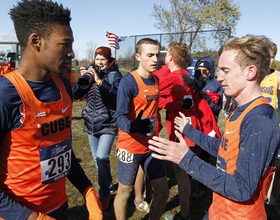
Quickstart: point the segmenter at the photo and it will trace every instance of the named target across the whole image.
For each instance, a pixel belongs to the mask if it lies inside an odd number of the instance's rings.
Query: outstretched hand
[[[189,123],[189,119],[185,117],[185,115],[183,113],[179,112],[180,118],[179,116],[175,117],[174,121],[175,125],[174,128],[175,126],[175,130],[176,129],[182,133],[183,133],[183,132],[185,125]]]
[[[155,152],[157,153],[152,153],[152,157],[162,160],[167,160],[172,162],[178,165],[185,155],[190,149],[182,135],[182,134],[177,131],[175,131],[175,135],[176,135],[179,141],[179,143],[171,141],[168,140],[157,136],[154,136],[152,139],[147,142],[151,145],[149,145],[149,149]]]

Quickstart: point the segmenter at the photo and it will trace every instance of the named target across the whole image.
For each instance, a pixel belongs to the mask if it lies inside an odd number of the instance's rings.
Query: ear
[[[173,61],[173,55],[171,54],[167,54],[169,55],[165,55],[167,56],[167,60],[170,62]]]
[[[249,81],[256,80],[257,78],[257,72],[258,70],[256,66],[254,65],[251,65],[247,66],[247,80]]]
[[[38,51],[40,51],[41,43],[41,37],[36,33],[32,33],[29,37],[29,39],[28,44],[34,49]]]
[[[135,53],[135,57],[137,61],[140,61],[140,54],[139,53]]]

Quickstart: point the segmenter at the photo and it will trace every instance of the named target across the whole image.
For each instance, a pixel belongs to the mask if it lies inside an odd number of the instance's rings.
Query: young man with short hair
[[[126,219],[127,202],[131,192],[132,192],[139,165],[141,165],[154,190],[154,195],[149,215],[149,219],[159,219],[164,211],[167,198],[168,198],[169,191],[164,163],[161,161],[152,157],[151,152],[148,148],[148,141],[155,132],[156,124],[155,125],[158,109],[159,93],[158,82],[158,78],[152,74],[156,69],[159,53],[159,46],[156,41],[148,38],[139,40],[136,46],[136,52],[135,57],[139,63],[138,69],[129,73],[121,80],[118,91],[117,98],[116,123],[119,128],[119,138],[116,145],[118,160],[119,158],[118,173],[119,183],[116,197],[114,203],[115,214],[117,220],[122,220]]]
[[[5,219],[51,220],[52,219],[63,220],[67,219],[68,199],[66,194],[65,183],[67,177],[76,188],[83,194],[89,213],[89,219],[103,219],[101,205],[95,195],[94,189],[77,160],[71,145],[72,101],[72,90],[69,81],[60,75],[64,74],[74,56],[72,48],[73,38],[72,30],[70,26],[70,11],[51,1],[41,0],[23,0],[10,10],[10,15],[14,23],[15,29],[22,51],[22,56],[20,64],[17,70],[6,75],[0,79],[0,144],[1,148],[0,159],[0,218]]]
[[[150,142],[149,148],[160,154],[152,154],[155,158],[172,161],[177,164],[188,173],[214,191],[212,204],[203,219],[267,219],[264,203],[265,196],[271,181],[272,173],[275,168],[275,161],[279,147],[280,135],[277,117],[274,109],[265,98],[261,96],[260,84],[267,72],[270,61],[270,56],[266,38],[252,35],[249,35],[241,38],[233,38],[224,43],[220,51],[220,57],[218,66],[220,70],[217,80],[221,83],[226,95],[234,97],[238,105],[236,109],[226,122],[225,131],[220,139],[212,138],[203,134],[192,127],[188,122],[187,118],[181,113],[180,116],[175,118],[175,122],[177,130],[176,133],[180,143],[175,143],[155,136]],[[181,134],[177,131],[181,132],[205,150],[215,156],[217,156],[217,167],[213,166],[203,161],[189,149]]]
[[[193,99],[193,86],[189,86],[184,83],[183,75],[189,75],[188,71],[181,67],[186,65],[190,52],[188,46],[184,43],[172,42],[169,46],[165,59],[166,66],[156,71],[154,74],[159,77],[159,87],[160,91],[159,104],[159,108],[166,109],[166,127],[169,140],[175,141],[176,137],[174,133],[174,118],[179,115],[180,111],[190,118],[192,125],[199,130],[201,128],[196,109],[195,110]],[[181,219],[184,220],[190,219],[189,204],[191,189],[190,180],[189,175],[176,164],[174,164],[174,171],[178,185],[178,192],[180,207],[180,211],[174,216],[168,215],[164,217],[167,219],[172,219],[177,220]],[[195,143],[186,138],[187,143],[191,148],[195,147]]]

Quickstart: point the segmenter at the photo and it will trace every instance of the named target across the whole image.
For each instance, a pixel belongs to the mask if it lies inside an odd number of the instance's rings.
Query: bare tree
[[[86,51],[87,55],[87,59],[90,61],[88,62],[92,62],[94,58],[94,53],[97,46],[97,43],[92,42],[94,41],[89,41],[87,44],[87,49]]]
[[[133,58],[134,52],[133,47],[131,46],[129,46],[125,53],[125,59],[130,60]]]
[[[155,28],[162,30],[169,33],[180,33],[177,41],[188,43],[190,48],[191,48],[197,37],[199,31],[207,29],[212,29],[216,30],[221,29],[228,29],[234,32],[237,21],[240,19],[241,13],[237,4],[232,3],[233,0],[170,0],[171,10],[168,10],[161,5],[154,4],[153,13],[150,15],[156,19]],[[213,37],[219,41],[222,41],[225,36],[226,32],[213,32]],[[186,42],[186,32],[194,32],[189,37],[188,42]],[[169,37],[171,42],[175,40],[176,35],[170,34]]]

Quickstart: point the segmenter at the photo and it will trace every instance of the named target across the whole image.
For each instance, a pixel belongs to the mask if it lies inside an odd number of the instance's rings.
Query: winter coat
[[[78,80],[73,89],[73,95],[74,99],[79,99],[86,94],[87,105],[86,106],[82,113],[82,116],[84,120],[84,129],[88,134],[95,135],[109,134],[116,135],[118,131],[118,127],[116,126],[114,117],[116,109],[116,103],[117,91],[122,75],[119,71],[118,65],[114,63],[114,59],[107,68],[102,73],[102,83],[98,86],[96,82],[93,81],[90,86],[87,90],[83,90],[79,87]]]
[[[195,71],[198,67],[198,64],[200,60],[204,60],[208,62],[210,66],[210,73],[208,77],[203,77],[202,74],[196,74],[196,72],[194,76],[196,92],[198,92],[202,91],[209,95],[207,99],[206,97],[206,100],[212,110],[213,113],[217,121],[218,119],[220,110],[222,109],[223,103],[223,89],[220,83],[215,80],[214,77],[215,72],[214,61],[212,57],[208,56],[199,59],[196,64],[195,69]],[[201,75],[200,79],[198,75]]]

